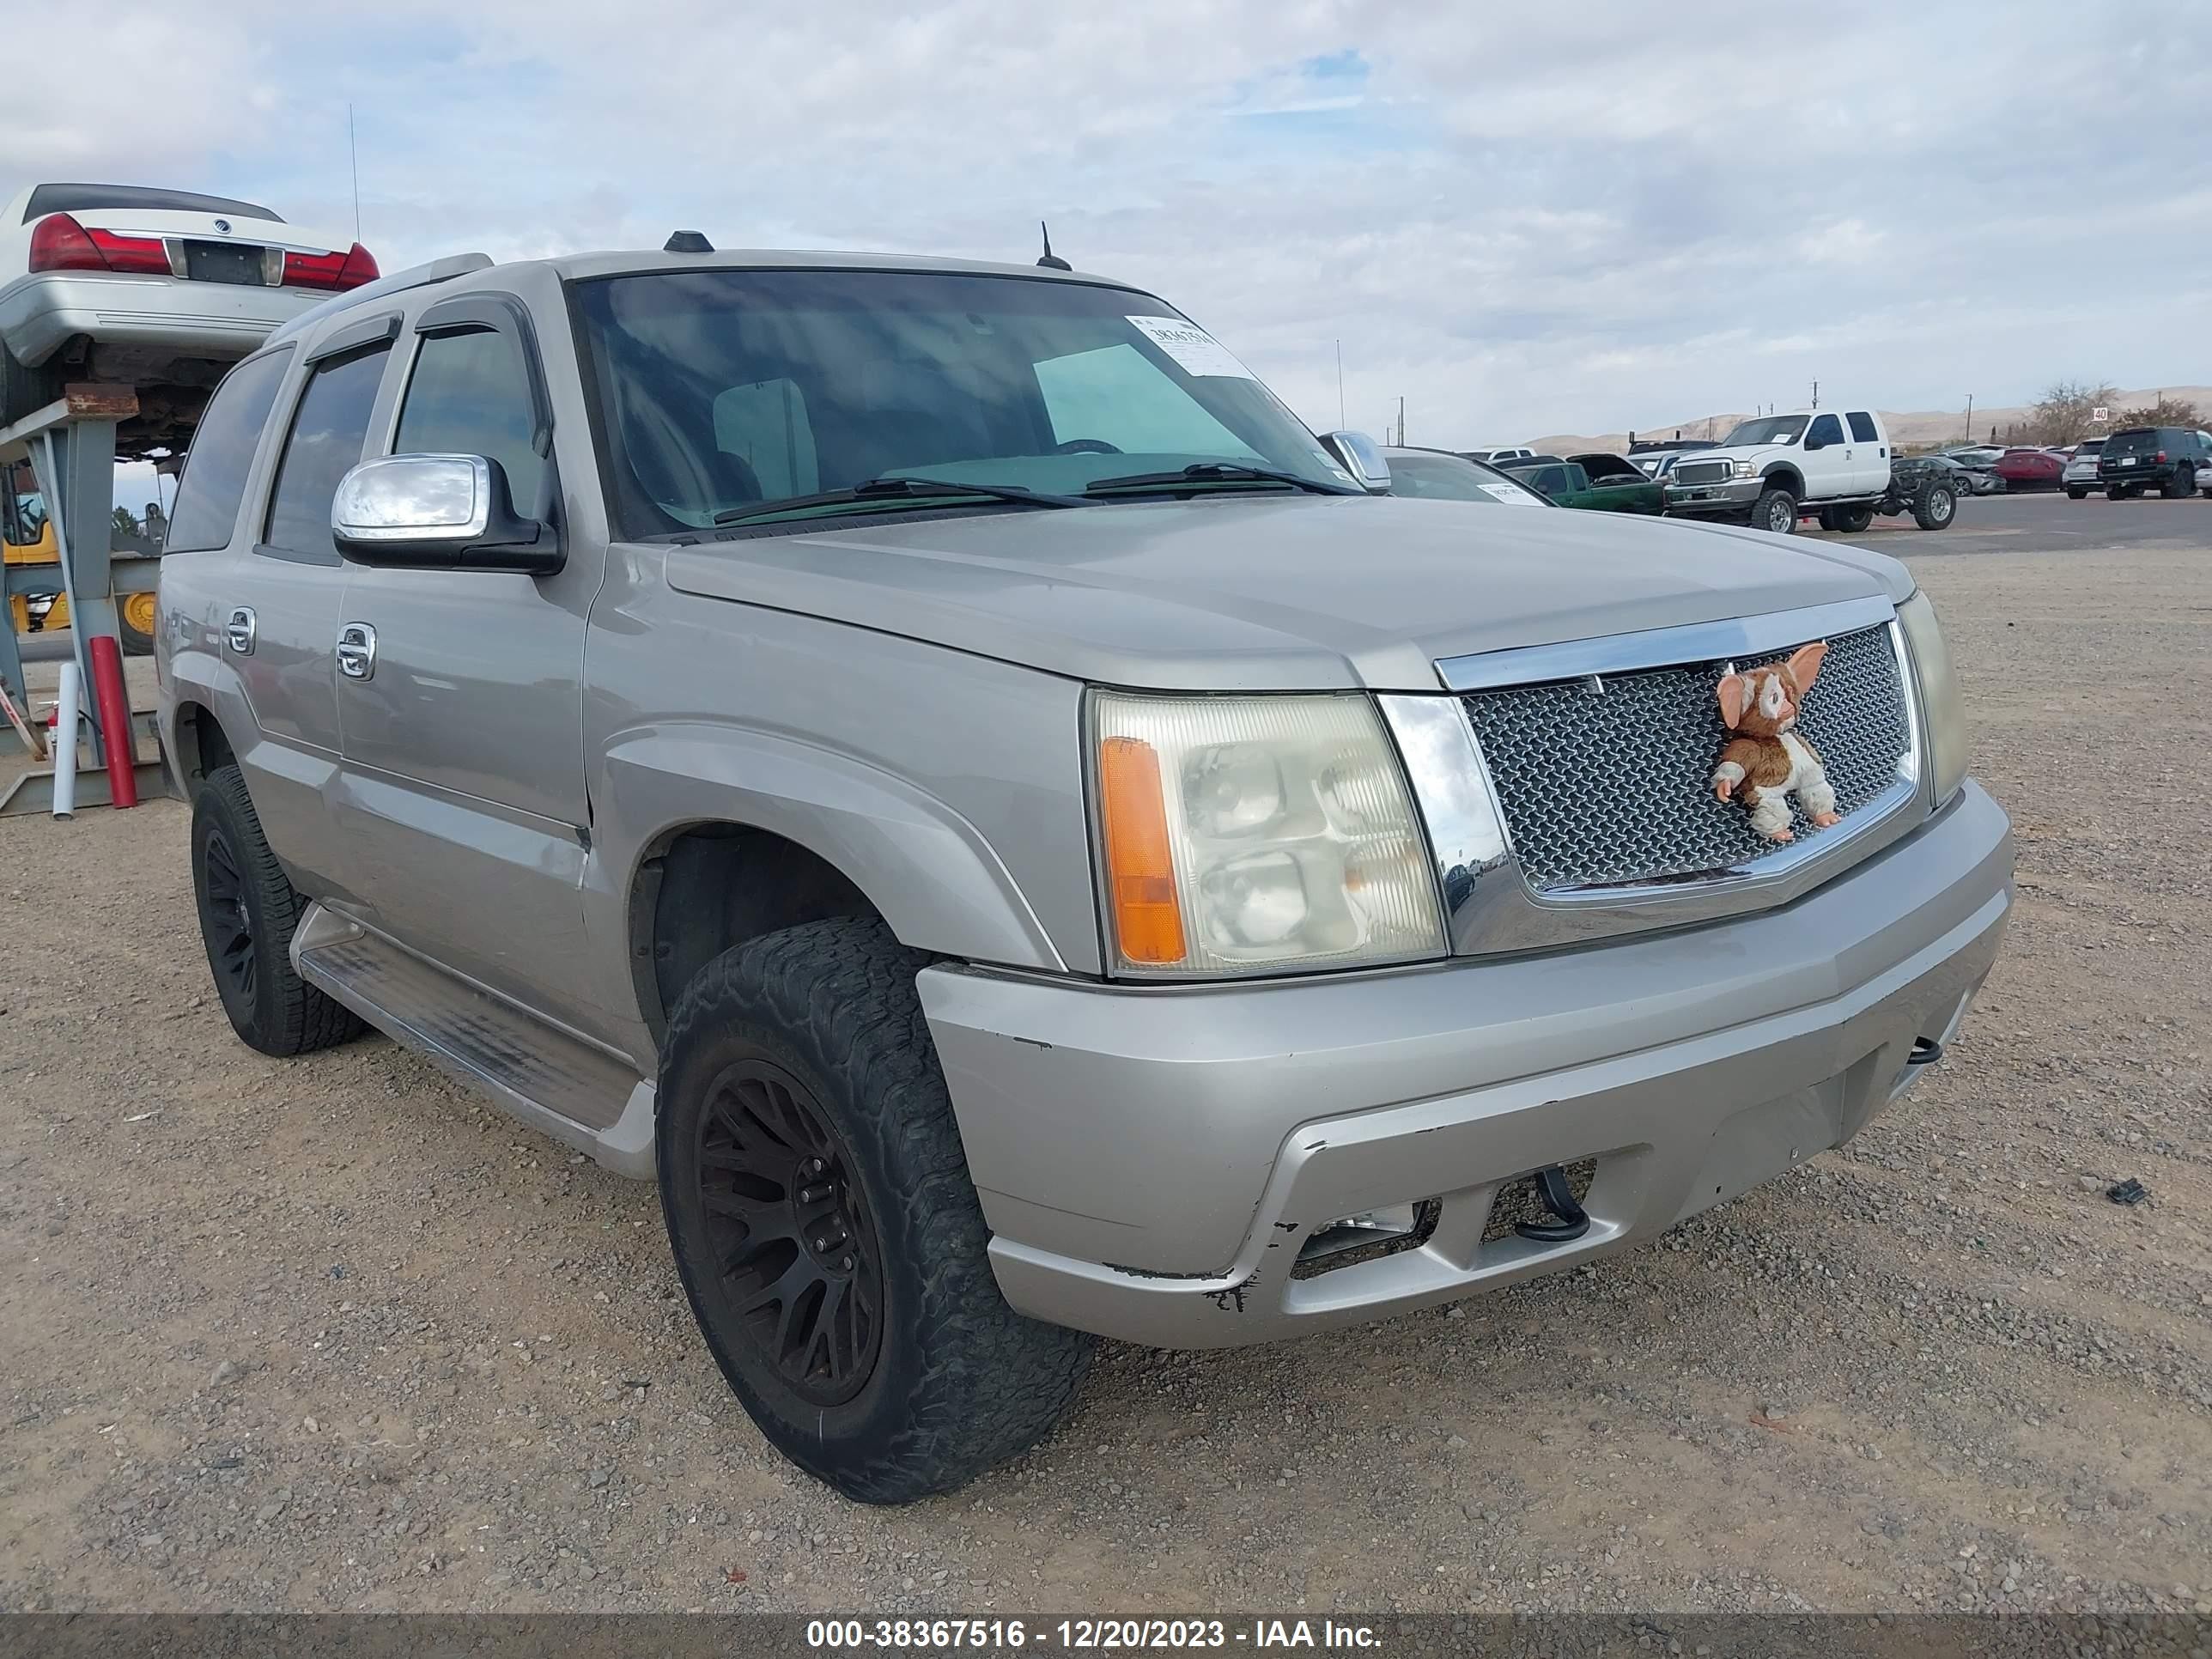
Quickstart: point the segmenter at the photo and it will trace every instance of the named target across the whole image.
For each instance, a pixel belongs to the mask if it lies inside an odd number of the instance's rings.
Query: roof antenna
[[[1044,221],[1040,220],[1040,227],[1043,242],[1043,253],[1036,263],[1039,267],[1062,271],[1073,271],[1070,264],[1053,253],[1049,239],[1048,228]]]

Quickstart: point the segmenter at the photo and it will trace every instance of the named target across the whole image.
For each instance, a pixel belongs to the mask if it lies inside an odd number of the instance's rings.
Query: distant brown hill
[[[1916,445],[1967,441],[1964,408],[1949,411],[1880,411],[1893,440],[1899,444]],[[1679,434],[1686,439],[1722,438],[1739,421],[1751,417],[1746,410],[1660,422],[1635,429],[1638,440],[1666,440]],[[1533,448],[1549,453],[1623,449],[1629,441],[1626,431],[1617,431],[1593,435],[1552,434],[1527,441]],[[2162,395],[2194,401],[2200,409],[2212,410],[2212,385],[2124,390],[2115,394],[2112,408],[2150,405]],[[1973,410],[1972,440],[1985,441],[1993,427],[2002,436],[2007,423],[2023,420],[2030,411],[2027,406],[1983,407],[1978,404]],[[1823,406],[1839,406],[1824,397]]]

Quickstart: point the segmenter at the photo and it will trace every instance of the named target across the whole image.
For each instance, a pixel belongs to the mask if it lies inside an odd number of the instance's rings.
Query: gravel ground
[[[1019,1462],[952,1497],[888,1513],[850,1507],[779,1462],[725,1392],[682,1305],[651,1190],[615,1180],[503,1117],[381,1038],[292,1063],[263,1060],[232,1039],[210,991],[187,898],[180,806],[0,826],[0,1609],[858,1609],[888,1611],[2080,1609],[2212,1609],[2212,1249],[2207,1227],[2212,885],[2203,830],[2212,798],[2212,545],[1948,556],[1904,544],[1947,616],[1978,726],[1978,771],[2016,817],[2021,900],[2007,953],[1947,1064],[1855,1142],[1633,1254],[1461,1307],[1273,1349],[1187,1356],[1109,1346],[1067,1426]],[[2122,1176],[2151,1189],[2137,1208],[2103,1195]]]

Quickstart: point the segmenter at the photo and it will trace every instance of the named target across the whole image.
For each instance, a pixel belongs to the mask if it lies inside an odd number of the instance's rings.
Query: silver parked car
[[[2103,438],[2092,438],[2083,441],[2073,449],[2062,472],[2061,485],[2070,500],[2081,501],[2094,489],[2098,487],[2098,459],[2104,447]]]
[[[859,1499],[898,1502],[957,1485],[1048,1434],[1077,1391],[1096,1334],[1176,1348],[1258,1342],[1434,1306],[1640,1243],[1850,1137],[1940,1058],[1997,953],[2013,890],[2007,817],[1969,777],[1961,700],[1935,613],[1904,564],[1841,542],[1802,549],[1749,531],[1393,495],[1371,445],[1309,433],[1208,331],[1143,290],[1078,273],[901,258],[715,252],[686,233],[667,250],[496,264],[470,258],[371,283],[280,331],[217,391],[180,482],[160,597],[161,730],[192,805],[191,877],[221,1006],[249,1045],[294,1055],[377,1025],[611,1169],[657,1182],[674,1258],[707,1346],[766,1437],[799,1464]]]

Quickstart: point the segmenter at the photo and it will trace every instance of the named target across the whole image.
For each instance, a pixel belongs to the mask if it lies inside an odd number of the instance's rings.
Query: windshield
[[[592,363],[617,532],[634,538],[706,528],[721,516],[898,477],[1077,496],[1097,482],[1209,465],[1268,468],[1336,492],[1355,488],[1316,439],[1212,337],[1146,295],[1092,284],[991,275],[841,270],[719,270],[652,272],[579,283],[575,304]],[[796,513],[1008,509],[987,497],[929,497],[917,490],[860,502],[810,504]],[[1274,480],[1218,476],[1179,483],[1182,490],[1279,492],[1292,486]]]
[[[1727,446],[1784,445],[1796,443],[1806,427],[1807,416],[1799,415],[1789,416],[1771,416],[1740,422],[1723,442]]]
[[[1384,453],[1392,477],[1390,493],[1398,496],[1525,506],[1547,506],[1545,499],[1502,471],[1454,456],[1411,453],[1390,449]]]

